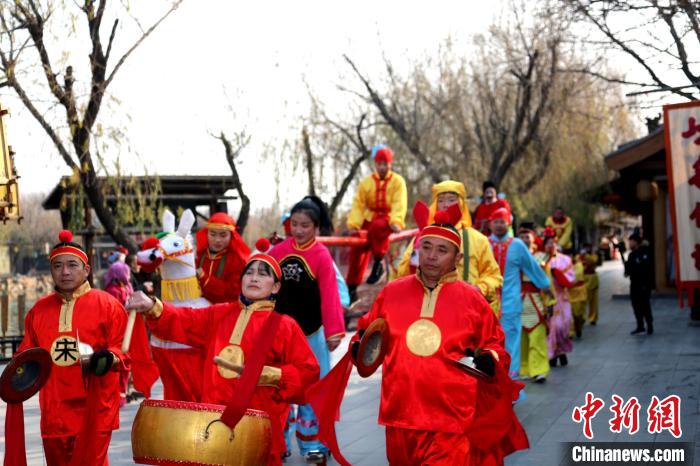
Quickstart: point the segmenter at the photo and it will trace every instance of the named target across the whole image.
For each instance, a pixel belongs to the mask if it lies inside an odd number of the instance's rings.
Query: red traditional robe
[[[359,321],[358,328],[365,328],[377,318],[386,319],[390,334],[388,349],[383,365],[379,423],[387,426],[387,454],[391,464],[426,464],[497,464],[504,455],[527,446],[527,440],[512,410],[512,400],[517,398],[517,391],[506,374],[510,362],[504,347],[504,334],[488,303],[476,288],[460,280],[455,271],[444,276],[435,289],[431,290],[424,286],[418,275],[401,278],[387,285],[378,296],[371,310]],[[499,357],[496,379],[490,382],[481,382],[467,374],[452,361],[461,358],[467,348],[493,350]],[[502,400],[486,399],[495,391],[500,394]],[[506,422],[495,428],[489,425],[491,421]]]
[[[503,199],[497,199],[494,203],[490,204],[480,203],[474,212],[474,228],[478,230],[487,236],[491,234],[489,226],[489,220],[492,214],[499,208],[504,208],[511,214],[511,208],[507,200]]]
[[[106,464],[106,454],[112,431],[119,428],[119,370],[128,370],[129,360],[120,350],[125,330],[127,316],[122,305],[106,292],[90,288],[89,283],[85,282],[68,299],[57,291],[39,300],[28,313],[25,320],[25,335],[18,352],[35,347],[40,347],[50,352],[54,363],[50,377],[40,392],[41,432],[45,445],[46,458],[49,465],[68,464],[72,455],[75,444],[80,443],[94,449],[86,457],[85,465],[97,465]],[[106,349],[113,353],[120,361],[103,377],[89,376],[87,392],[84,384],[78,359],[76,340],[91,346],[95,352]],[[95,434],[83,444],[74,439]]]
[[[162,304],[162,312],[159,317],[147,319],[148,326],[157,337],[193,346],[206,351],[205,365],[203,373],[203,397],[202,402],[225,405],[236,396],[238,379],[232,372],[221,369],[213,362],[214,355],[245,365],[246,355],[255,350],[260,331],[274,307],[274,303],[269,301],[258,301],[246,307],[239,302],[214,305],[207,308],[178,308],[166,303]],[[319,367],[303,333],[295,321],[287,316],[283,316],[249,408],[267,411],[270,416],[273,436],[272,447],[268,464],[281,464],[281,454],[286,450],[283,433],[290,403],[303,403],[303,389],[319,379]],[[241,350],[239,356],[234,355],[229,347],[236,347]],[[159,311],[158,306],[150,313],[157,315]]]
[[[239,298],[240,292],[240,277],[250,254],[250,250],[237,233],[232,231],[232,239],[228,247],[216,254],[211,254],[208,249],[197,251],[196,266],[204,271],[203,275],[199,279],[202,295],[212,303],[236,302]]]

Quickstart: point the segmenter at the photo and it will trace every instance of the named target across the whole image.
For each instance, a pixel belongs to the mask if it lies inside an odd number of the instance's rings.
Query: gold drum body
[[[233,431],[219,420],[226,407],[219,405],[168,400],[145,400],[140,406],[132,426],[132,450],[135,463],[155,465],[211,465],[244,466],[263,465],[267,463],[271,447],[271,425],[268,413],[249,409]]]

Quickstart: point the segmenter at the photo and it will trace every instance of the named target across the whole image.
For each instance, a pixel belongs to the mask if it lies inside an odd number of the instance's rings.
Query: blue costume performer
[[[521,321],[522,311],[522,273],[524,273],[537,288],[546,289],[550,286],[549,280],[543,269],[534,258],[523,241],[517,238],[513,238],[508,235],[508,230],[510,222],[510,214],[504,209],[499,209],[491,215],[491,227],[492,234],[489,238],[494,252],[494,256],[500,267],[503,277],[503,286],[501,292],[501,314],[500,321],[505,334],[505,347],[511,358],[509,373],[514,380],[519,377],[521,359],[520,350],[522,325]]]

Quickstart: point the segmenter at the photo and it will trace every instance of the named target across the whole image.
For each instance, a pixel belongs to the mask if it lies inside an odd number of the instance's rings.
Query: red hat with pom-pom
[[[67,230],[62,230],[58,236],[59,243],[54,246],[49,256],[50,262],[54,260],[57,256],[66,254],[75,256],[79,259],[86,265],[89,263],[88,258],[86,253],[81,246],[73,241],[73,235],[71,231]]]
[[[450,223],[451,217],[447,211],[437,211],[434,216],[434,224],[427,226],[421,231],[420,238],[433,237],[441,238],[450,242],[456,246],[460,251],[462,247],[460,234],[455,230],[453,225]]]
[[[281,268],[277,260],[271,256],[267,254],[263,253],[257,253],[250,257],[245,266],[243,270],[246,270],[251,263],[255,261],[260,261],[265,263],[270,266],[278,280],[281,280],[282,274]]]

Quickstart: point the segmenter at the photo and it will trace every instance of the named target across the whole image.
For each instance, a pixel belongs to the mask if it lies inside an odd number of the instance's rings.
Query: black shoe
[[[534,376],[533,382],[539,384],[544,384],[546,381],[546,376],[541,374]]]
[[[320,451],[308,451],[304,457],[307,464],[319,464],[324,465],[327,461],[327,457],[325,453]]]
[[[550,359],[549,362],[550,367],[556,367],[558,359],[556,358],[552,358],[554,359]]]
[[[559,356],[559,357],[561,364],[562,367],[566,366],[568,363],[567,355],[563,354]]]
[[[368,284],[373,284],[377,283],[382,276],[384,272],[383,264],[382,263],[382,259],[375,259],[375,261],[371,273],[366,282]]]
[[[596,326],[596,321],[591,321],[590,324],[592,326]]]
[[[637,328],[631,332],[630,331],[630,335],[637,335],[645,332],[645,329],[643,328]]]
[[[579,340],[582,336],[582,331],[580,330],[576,330],[576,336]]]
[[[647,329],[647,334],[649,335],[653,334],[654,331],[652,326],[648,326]]]

